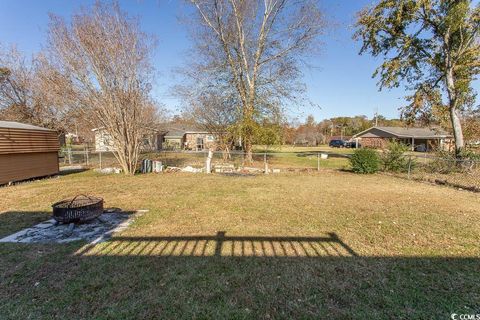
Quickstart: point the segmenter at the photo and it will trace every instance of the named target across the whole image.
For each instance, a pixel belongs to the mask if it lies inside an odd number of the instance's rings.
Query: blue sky
[[[323,38],[321,54],[309,62],[313,67],[304,70],[308,96],[312,102],[321,108],[299,108],[292,106],[289,111],[291,117],[303,119],[309,114],[313,114],[317,120],[338,116],[350,116],[362,114],[371,117],[377,107],[379,113],[388,117],[399,117],[398,108],[403,104],[403,98],[407,93],[401,89],[378,91],[376,84],[377,80],[370,77],[379,63],[367,55],[358,56],[359,44],[352,40],[352,26],[356,12],[371,2],[371,0],[324,0],[322,4],[326,17],[334,24]],[[166,105],[172,113],[177,113],[181,103],[169,95],[169,88],[178,80],[172,70],[185,62],[185,53],[190,44],[184,26],[177,21],[184,8],[182,0],[120,0],[120,6],[131,15],[140,17],[142,29],[158,38],[158,45],[154,57],[154,64],[158,73],[154,91],[155,97]],[[39,50],[45,42],[49,12],[66,17],[82,6],[89,6],[94,1],[88,0],[77,1],[55,0],[0,0],[0,41],[3,45],[16,44],[20,50],[30,54]],[[477,91],[480,87],[478,81],[474,84]]]

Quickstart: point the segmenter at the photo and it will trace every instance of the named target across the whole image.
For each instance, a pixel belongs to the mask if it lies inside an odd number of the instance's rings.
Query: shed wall
[[[59,172],[58,155],[58,151],[54,152],[41,152],[29,153],[7,154],[0,154],[0,184],[5,184],[11,182],[57,174]]]
[[[59,140],[56,132],[48,130],[19,129],[0,127],[0,184],[56,174],[59,172],[58,156],[59,146]]]
[[[1,128],[0,126],[0,154],[24,153],[41,152],[58,152],[59,148],[59,140],[56,132],[43,130],[29,130],[21,129]]]

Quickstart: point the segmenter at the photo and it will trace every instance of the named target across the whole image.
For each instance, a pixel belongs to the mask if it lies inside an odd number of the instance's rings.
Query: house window
[[[199,137],[199,138],[196,139],[196,141],[197,147],[196,145],[197,150],[203,150],[204,146],[204,139]]]
[[[206,141],[211,142],[215,141],[215,139],[213,135],[207,135],[206,137]]]

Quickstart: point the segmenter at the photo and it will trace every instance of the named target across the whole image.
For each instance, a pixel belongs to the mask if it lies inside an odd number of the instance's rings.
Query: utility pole
[[[379,126],[378,125],[378,108],[379,107],[375,108],[375,112],[374,114],[375,116],[374,115],[375,121],[375,127]]]

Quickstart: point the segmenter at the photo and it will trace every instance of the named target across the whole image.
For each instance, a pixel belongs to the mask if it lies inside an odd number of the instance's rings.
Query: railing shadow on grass
[[[220,231],[214,236],[170,236],[138,237],[115,237],[99,246],[91,245],[86,245],[76,252],[76,255],[89,255],[152,256],[173,256],[204,257],[214,256],[239,257],[301,257],[310,258],[331,256],[340,257],[354,257],[359,255],[352,248],[345,243],[334,233],[329,233],[324,237],[290,236],[227,236],[224,231]]]
[[[159,318],[178,318],[179,313],[188,318],[212,318],[214,314],[221,318],[326,318],[375,318],[380,319],[403,318],[448,318],[452,312],[470,313],[476,311],[479,291],[478,273],[479,259],[475,257],[417,256],[362,256],[334,233],[313,237],[295,236],[230,236],[222,230],[213,235],[169,236],[117,236],[106,242],[90,245],[80,242],[52,245],[1,244],[4,251],[4,280],[6,296],[12,313],[22,310],[35,311],[38,305],[45,306],[46,315],[53,300],[69,308],[54,308],[55,315],[67,318],[73,314],[81,318],[97,317],[103,318],[110,314],[113,300],[120,318],[136,317],[141,314]],[[18,269],[19,261],[27,261],[34,256],[36,261],[25,269]],[[35,306],[18,303],[19,291],[24,301],[35,300]],[[23,282],[18,280],[19,270],[28,275]],[[39,282],[39,286],[31,290],[33,284]],[[80,294],[89,299],[78,299]],[[91,301],[95,301],[95,307],[90,306]],[[44,253],[36,257],[38,250]]]

